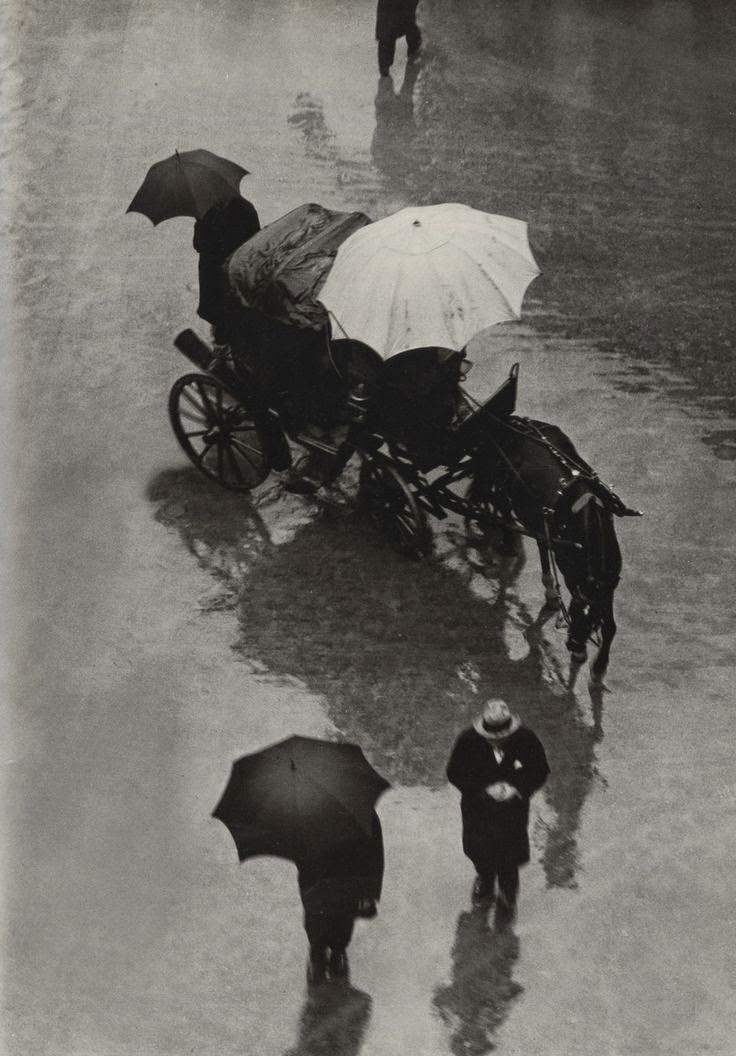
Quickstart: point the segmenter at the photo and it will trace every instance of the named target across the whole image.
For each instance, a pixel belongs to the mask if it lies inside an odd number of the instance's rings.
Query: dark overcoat
[[[222,320],[225,286],[223,263],[236,249],[261,229],[256,209],[249,201],[238,195],[227,203],[214,206],[200,219],[195,222],[193,242],[193,247],[199,254],[199,289],[200,297],[197,311],[200,317],[215,325],[220,325]]]
[[[418,4],[418,0],[378,0],[375,39],[394,40],[404,36],[415,25],[416,11]]]
[[[472,860],[483,859],[490,847],[509,862],[520,865],[528,862],[530,854],[528,834],[529,801],[532,794],[543,785],[550,770],[542,744],[532,731],[522,726],[499,745],[503,753],[501,764],[496,761],[491,742],[482,736],[473,728],[465,729],[456,742],[447,767],[447,779],[461,791],[461,809],[463,821],[463,850]],[[504,802],[496,802],[485,792],[486,786],[502,780],[516,788],[520,795]]]
[[[327,854],[317,857],[308,857],[297,863],[299,889],[305,911],[309,914],[346,914],[359,915],[358,908],[361,901],[367,899],[380,900],[384,867],[384,855],[381,825],[378,816],[374,813],[372,834],[340,845]]]

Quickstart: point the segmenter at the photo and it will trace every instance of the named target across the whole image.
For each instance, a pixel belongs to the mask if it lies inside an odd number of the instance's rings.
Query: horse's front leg
[[[590,672],[590,685],[595,686],[603,686],[603,680],[609,664],[611,646],[617,630],[613,609],[613,591],[611,591],[605,603],[601,625],[601,646],[595,659],[591,665]]]
[[[550,557],[549,548],[545,542],[537,540],[542,572],[542,581],[545,591],[545,602],[544,609],[555,611],[559,609],[561,605],[561,597],[553,576]]]

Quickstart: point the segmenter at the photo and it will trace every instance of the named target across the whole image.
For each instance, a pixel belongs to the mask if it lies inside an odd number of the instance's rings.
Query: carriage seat
[[[464,449],[471,448],[481,441],[496,420],[510,417],[515,411],[517,394],[519,363],[513,365],[507,379],[488,400],[473,409],[471,413],[459,419],[455,426],[454,431],[458,441]]]
[[[384,364],[375,388],[374,399],[374,417],[380,429],[390,434],[436,432],[448,429],[457,414],[462,361],[465,357],[464,352],[436,348],[413,349],[394,356]]]
[[[375,388],[369,419],[372,428],[402,452],[422,471],[454,461],[457,446],[450,431],[462,408],[463,398],[459,383],[463,374],[464,352],[439,348],[422,348],[399,353],[384,364]]]

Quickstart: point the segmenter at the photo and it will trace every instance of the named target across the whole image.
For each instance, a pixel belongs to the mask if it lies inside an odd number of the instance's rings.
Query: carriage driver
[[[238,194],[228,201],[216,203],[194,224],[193,246],[199,255],[199,300],[197,314],[211,324],[215,343],[221,345],[224,341],[223,326],[225,287],[223,268],[225,261],[236,249],[260,230],[260,221],[256,210],[250,201]]]

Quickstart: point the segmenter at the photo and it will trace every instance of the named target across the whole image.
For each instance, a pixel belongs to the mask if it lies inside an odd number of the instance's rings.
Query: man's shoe
[[[489,882],[486,878],[478,875],[474,883],[472,891],[472,899],[474,903],[477,903],[493,899],[493,881]]]
[[[332,978],[347,978],[349,971],[349,967],[347,955],[345,951],[333,951],[329,960],[329,973]]]

